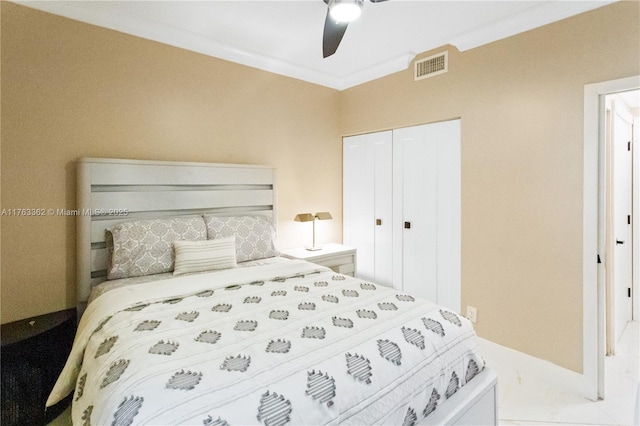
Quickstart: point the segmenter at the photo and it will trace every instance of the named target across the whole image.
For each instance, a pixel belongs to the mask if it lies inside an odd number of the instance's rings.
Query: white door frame
[[[632,291],[633,297],[633,317],[634,321],[640,321],[640,195],[640,117],[635,116],[634,119],[634,128],[632,138],[632,148],[633,164],[632,168],[633,180],[632,186],[633,190],[632,222],[633,226],[632,233],[633,247],[632,251],[633,255],[632,263],[633,275]]]
[[[587,399],[596,400],[604,395],[605,318],[605,306],[604,263],[598,263],[598,259],[604,261],[605,245],[604,237],[606,196],[604,175],[605,143],[604,133],[605,127],[605,108],[604,97],[609,94],[640,88],[640,75],[631,77],[586,85],[584,89],[584,155],[583,184],[583,362],[584,394]]]

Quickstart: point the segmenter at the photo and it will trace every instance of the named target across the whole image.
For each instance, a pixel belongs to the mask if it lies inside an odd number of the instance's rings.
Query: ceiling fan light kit
[[[328,7],[324,25],[323,40],[323,58],[327,58],[335,53],[346,31],[349,22],[358,18],[362,11],[364,0],[323,0]],[[373,3],[379,3],[387,0],[369,0]]]
[[[337,22],[349,22],[353,21],[359,17],[361,13],[364,0],[330,0],[329,5],[330,16]]]

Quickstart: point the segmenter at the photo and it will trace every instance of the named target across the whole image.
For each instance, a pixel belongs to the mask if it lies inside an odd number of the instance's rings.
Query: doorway
[[[608,199],[611,195],[608,186],[607,174],[612,168],[606,163],[609,159],[606,142],[607,130],[607,96],[640,89],[640,74],[632,77],[586,85],[584,91],[584,137],[583,260],[583,359],[584,397],[593,400],[605,398],[605,367],[607,315],[607,291],[606,285],[607,274],[614,268],[607,267],[612,245],[624,246],[629,241],[617,238],[607,227]],[[635,242],[633,258],[639,257],[637,232],[640,222],[638,218],[637,197],[632,201],[631,226]],[[636,268],[635,281],[632,276],[632,317],[639,318],[638,313],[640,294],[638,290],[638,275]],[[630,145],[631,151],[635,152],[634,161],[637,166],[637,157],[639,149],[637,137]],[[636,172],[635,181],[636,195],[639,188]],[[634,353],[640,352],[636,343]],[[623,240],[625,244],[617,244]]]
[[[634,268],[637,274],[638,252],[634,244],[635,240],[633,231],[639,221],[637,217],[638,209],[633,209],[633,201],[638,201],[638,186],[634,185],[633,178],[638,175],[638,167],[633,161],[638,149],[634,145],[634,132],[638,132],[638,118],[640,114],[640,90],[605,95],[605,142],[606,146],[605,187],[606,212],[605,225],[605,286],[606,356],[614,356],[618,351],[618,344],[627,326],[632,321],[638,321],[637,308],[633,295],[638,294],[637,283],[637,277],[634,277]]]

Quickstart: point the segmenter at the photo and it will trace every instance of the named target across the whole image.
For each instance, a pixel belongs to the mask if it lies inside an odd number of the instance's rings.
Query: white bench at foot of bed
[[[489,368],[485,367],[483,371],[465,386],[461,388],[453,395],[440,407],[418,424],[425,425],[466,425],[473,426],[498,425],[497,400],[497,376],[495,372]]]

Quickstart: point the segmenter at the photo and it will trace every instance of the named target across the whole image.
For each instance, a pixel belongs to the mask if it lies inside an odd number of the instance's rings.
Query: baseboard
[[[583,375],[556,365],[552,363],[515,350],[495,343],[482,338],[478,338],[480,352],[487,362],[488,366],[497,371],[499,376],[510,374],[515,374],[518,381],[521,376],[532,377],[545,383],[552,385],[572,394],[584,395],[584,380]]]

